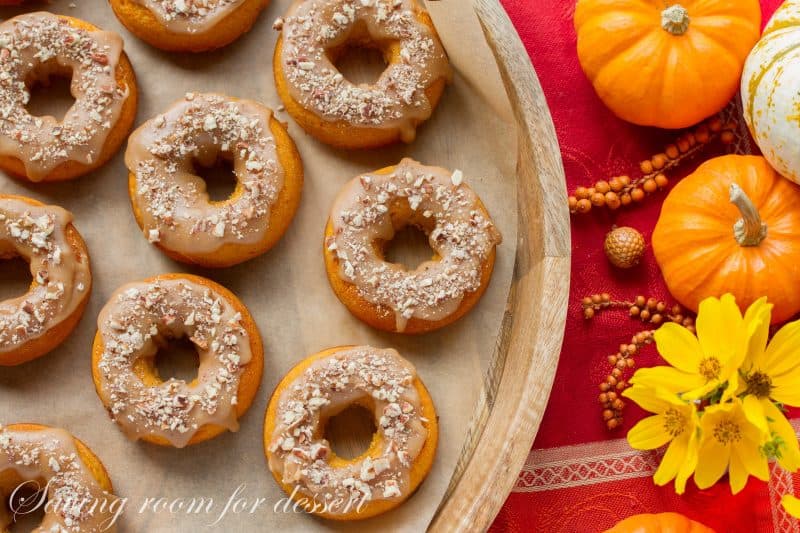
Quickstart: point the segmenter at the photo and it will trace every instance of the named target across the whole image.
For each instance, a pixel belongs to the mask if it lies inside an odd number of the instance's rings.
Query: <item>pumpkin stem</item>
[[[750,198],[746,194],[738,184],[732,183],[730,186],[730,200],[739,210],[742,215],[741,219],[737,220],[733,227],[735,240],[741,246],[757,246],[767,237],[767,224],[762,221],[757,209]]]
[[[675,4],[663,10],[661,14],[661,20],[662,28],[673,35],[678,36],[682,35],[689,29],[690,19],[687,9],[679,4]]]

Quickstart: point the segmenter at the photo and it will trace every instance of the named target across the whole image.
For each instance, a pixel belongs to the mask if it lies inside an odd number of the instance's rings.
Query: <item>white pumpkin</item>
[[[773,16],[759,41],[751,52],[745,64],[741,85],[741,92],[745,120],[757,144],[770,164],[781,174],[795,182],[800,184],[800,0],[786,0]]]

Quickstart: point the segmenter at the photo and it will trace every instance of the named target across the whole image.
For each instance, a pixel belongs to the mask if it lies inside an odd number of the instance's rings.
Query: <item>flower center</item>
[[[762,399],[770,396],[773,386],[770,377],[764,373],[760,372],[755,372],[746,376],[745,379],[747,386],[747,393],[752,394],[757,397]]]
[[[707,382],[719,377],[721,369],[721,362],[715,357],[710,357],[701,359],[698,370],[699,374],[706,378]]]
[[[673,437],[676,437],[685,431],[686,424],[686,417],[676,408],[673,407],[664,412],[664,430]]]
[[[714,428],[713,434],[717,441],[724,445],[725,445],[737,442],[742,439],[739,425],[732,420],[726,419],[717,424]]]

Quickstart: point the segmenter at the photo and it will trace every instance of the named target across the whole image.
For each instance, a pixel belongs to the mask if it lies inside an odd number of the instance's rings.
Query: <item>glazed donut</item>
[[[261,11],[269,4],[269,0],[108,0],[115,14],[122,24],[135,35],[152,46],[168,51],[202,52],[222,47],[234,41],[251,29]]]
[[[36,424],[14,424],[4,427],[0,426],[0,496],[3,502],[0,506],[0,530],[7,531],[14,523],[16,513],[35,511],[19,499],[17,489],[23,487],[36,490],[47,488],[47,504],[44,508],[44,518],[36,531],[49,532],[113,532],[117,531],[115,510],[119,508],[120,501],[113,493],[112,483],[101,461],[87,446],[64,430]],[[39,500],[35,497],[34,505],[39,505]]]
[[[299,205],[303,182],[302,162],[294,144],[283,125],[276,120],[270,110],[255,102],[213,94],[189,94],[165,113],[147,122],[131,135],[125,159],[129,170],[129,191],[136,220],[147,238],[174,259],[207,267],[225,267],[251,259],[272,247],[286,231]],[[195,175],[194,160],[206,165],[213,163],[218,157],[232,159],[237,180],[236,189],[230,198],[220,202],[210,200],[203,179]]]
[[[355,316],[375,328],[387,331],[414,334],[428,332],[448,325],[467,313],[478,301],[488,285],[493,269],[497,245],[503,240],[478,196],[463,182],[463,173],[422,165],[410,159],[403,159],[399,165],[360,176],[347,183],[336,199],[325,231],[324,254],[328,277],[335,294]],[[428,234],[428,241],[436,255],[413,271],[407,271],[403,265],[384,261],[384,248],[397,231],[410,224]]]
[[[402,140],[407,143],[414,140],[417,126],[430,117],[452,75],[447,56],[429,15],[416,0],[296,0],[285,18],[276,21],[276,28],[283,29],[273,57],[273,67],[277,90],[291,116],[309,133],[323,142],[341,148],[373,148]],[[355,84],[345,79],[335,66],[336,60],[347,47],[353,45],[361,47],[376,47],[383,52],[387,67],[375,84]]]
[[[412,364],[393,350],[361,346],[332,348],[306,358],[289,372],[280,383],[271,398],[265,418],[264,445],[269,467],[278,484],[308,512],[333,520],[357,520],[372,517],[397,507],[415,491],[430,471],[438,444],[438,421],[432,399]],[[353,405],[359,405],[373,412],[377,430],[368,449],[360,456],[350,460],[337,456],[322,435],[329,419]]]
[[[207,279],[186,274],[167,274],[123,286],[115,292],[98,317],[98,330],[94,342],[92,360],[93,378],[97,392],[110,415],[130,439],[179,448],[209,440],[226,430],[238,431],[238,421],[250,407],[260,384],[263,367],[263,347],[257,327],[246,307],[227,289]],[[190,383],[173,378],[163,382],[155,366],[155,355],[167,339],[187,337],[197,349],[199,357],[198,377]]]
[[[0,366],[19,365],[44,355],[62,343],[76,327],[88,302],[92,283],[88,252],[82,238],[72,223],[73,215],[60,207],[47,206],[33,199],[10,195],[0,195],[0,260],[21,257],[29,262],[32,280],[29,291],[23,296],[0,302]]]
[[[35,182],[67,180],[84,174],[101,166],[114,155],[130,130],[136,114],[137,92],[134,72],[123,50],[123,39],[115,33],[102,31],[89,23],[78,19],[44,12],[16,16],[0,24],[0,168]],[[31,87],[38,81],[47,81],[51,75],[72,77],[71,92],[75,102],[60,122],[51,116],[34,117],[26,109]]]

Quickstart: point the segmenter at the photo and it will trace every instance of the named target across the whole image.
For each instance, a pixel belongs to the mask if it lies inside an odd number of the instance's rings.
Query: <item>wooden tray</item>
[[[512,489],[537,432],[546,407],[555,374],[564,333],[570,276],[570,236],[564,171],[554,127],[541,86],[523,44],[498,0],[472,0],[487,40],[496,58],[518,125],[518,243],[513,282],[499,339],[489,371],[485,377],[482,400],[476,409],[463,451],[447,492],[430,526],[431,531],[481,531],[489,527]]]

